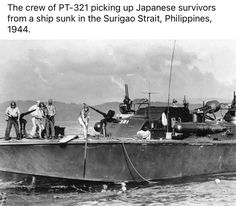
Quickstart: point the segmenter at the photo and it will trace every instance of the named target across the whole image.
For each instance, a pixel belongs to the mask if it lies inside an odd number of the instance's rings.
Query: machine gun
[[[193,114],[193,122],[177,122],[174,126],[174,131],[178,134],[182,134],[183,137],[187,137],[191,135],[192,134],[194,134],[198,136],[204,136],[210,134],[214,134],[224,132],[227,130],[226,126],[222,123],[215,122],[216,118],[215,113],[219,111],[221,108],[222,103],[220,103],[216,100],[212,100],[207,102],[201,107],[194,109]],[[213,121],[205,121],[205,119],[211,120]]]
[[[204,107],[197,108],[194,110],[194,114],[199,115],[203,115],[201,116],[205,119],[214,120],[216,119],[215,113],[219,111],[221,108],[221,104],[216,100],[212,100],[207,102],[205,102],[207,103],[202,106]],[[209,116],[210,113],[211,115],[212,113],[213,117]]]
[[[108,122],[114,122],[118,120],[114,118],[113,118],[115,114],[115,111],[114,110],[110,110],[106,113],[103,112],[91,106],[87,106],[103,116],[105,121]]]
[[[103,112],[91,106],[87,106],[103,116],[104,118],[99,122],[95,123],[94,128],[94,130],[103,134],[104,134],[105,137],[106,133],[106,126],[108,122],[111,123],[118,123],[119,121],[118,119],[114,118],[115,112],[114,110],[110,110],[106,113]]]
[[[204,105],[203,106],[203,107],[195,109],[194,112],[196,114],[200,113],[199,112],[199,111],[203,113],[205,118],[212,120],[214,120],[216,119],[215,114],[217,112],[220,110],[228,110],[225,115],[223,119],[227,121],[231,121],[233,117],[234,118],[235,118],[236,108],[236,96],[235,91],[234,91],[232,103],[231,104],[225,103],[219,103],[219,102],[215,100],[209,101]],[[209,114],[212,114],[214,118],[210,117]]]
[[[132,101],[129,97],[128,85],[126,83],[125,85],[125,99],[124,97],[123,104],[122,102],[119,106],[119,109],[122,115],[123,114],[128,114],[133,113],[136,111],[132,110],[132,106],[133,102]]]

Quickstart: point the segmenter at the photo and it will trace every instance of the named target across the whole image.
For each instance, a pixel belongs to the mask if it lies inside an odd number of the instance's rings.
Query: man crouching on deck
[[[8,118],[7,121],[7,125],[5,135],[5,140],[9,140],[11,139],[10,137],[10,133],[12,126],[13,125],[15,129],[16,135],[16,139],[20,140],[19,126],[18,121],[19,123],[20,112],[18,108],[17,106],[16,108],[16,103],[17,102],[13,101],[9,104],[11,105],[6,109],[6,114]]]
[[[83,108],[80,113],[78,120],[80,124],[83,128],[84,136],[84,138],[87,138],[88,130],[88,126],[90,115],[89,108],[84,102],[83,104]]]

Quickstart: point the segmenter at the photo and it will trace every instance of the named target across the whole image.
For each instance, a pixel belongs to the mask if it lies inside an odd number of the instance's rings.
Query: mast
[[[143,92],[141,93],[148,94],[148,107],[147,112],[148,118],[149,128],[151,124],[151,117],[150,119],[151,115],[151,107],[150,109],[151,105],[151,94],[156,94],[160,92],[151,92],[150,87],[150,82],[148,79],[148,92]]]
[[[171,84],[172,72],[173,64],[175,49],[176,40],[174,40],[174,44],[172,53],[171,64],[170,69],[169,80],[168,95],[168,102],[167,117],[167,133],[169,130],[169,114],[170,98],[170,94]]]
[[[149,90],[148,93],[148,117],[149,129],[150,127],[150,106],[151,102],[149,101],[151,101],[151,97],[150,86],[150,82],[148,81]]]
[[[150,103],[151,97],[151,93],[149,90],[148,95],[148,116],[149,128],[150,126],[150,120],[151,122],[150,117]]]

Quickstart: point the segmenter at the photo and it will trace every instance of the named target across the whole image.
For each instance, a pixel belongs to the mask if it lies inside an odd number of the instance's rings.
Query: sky
[[[0,40],[0,102],[11,100],[40,100],[45,101],[50,98],[58,101],[80,103],[84,102],[95,105],[107,102],[118,101],[122,101],[124,94],[124,85],[126,82],[129,86],[130,99],[147,97],[146,91],[154,92],[151,97],[153,101],[167,101],[170,72],[171,59],[174,42],[173,40],[47,40]],[[174,54],[171,81],[171,89],[170,97],[181,101],[185,95],[190,101],[199,98],[206,100],[214,98],[232,99],[232,95],[236,88],[236,40],[177,40]]]

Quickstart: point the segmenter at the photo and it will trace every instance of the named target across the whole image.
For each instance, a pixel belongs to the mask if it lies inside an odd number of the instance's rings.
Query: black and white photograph
[[[0,40],[0,191],[0,206],[56,206],[123,205],[128,206],[159,205],[178,206],[215,205],[219,206],[236,204],[236,69],[236,40],[228,39],[185,39],[170,40],[152,39],[139,39],[125,40],[119,39],[41,40],[21,40]]]

